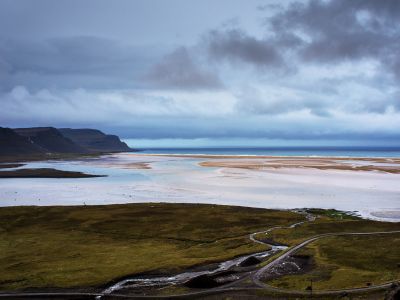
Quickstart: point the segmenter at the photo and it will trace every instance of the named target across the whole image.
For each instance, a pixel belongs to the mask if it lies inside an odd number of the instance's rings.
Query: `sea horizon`
[[[141,153],[150,154],[165,154],[194,155],[239,155],[260,156],[294,156],[317,157],[387,157],[400,157],[400,147],[396,147],[354,146],[307,146],[297,147],[293,146],[285,147],[246,147],[242,146],[238,147],[228,146],[229,147],[211,146],[205,147],[146,147],[134,148]]]

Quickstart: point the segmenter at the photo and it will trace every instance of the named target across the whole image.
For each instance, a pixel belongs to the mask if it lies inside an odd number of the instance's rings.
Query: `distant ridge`
[[[32,128],[18,128],[13,130],[20,135],[29,138],[33,143],[46,150],[46,152],[55,153],[87,153],[90,151],[78,145],[60,133],[60,131],[55,128],[51,127],[36,127]]]
[[[0,127],[0,155],[9,157],[16,156],[25,156],[34,155],[39,157],[48,154],[87,154],[94,153],[121,152],[134,151],[121,141],[117,135],[108,135],[98,130],[92,129],[68,129],[70,128],[58,129],[51,127],[18,128],[14,129]]]
[[[99,130],[93,129],[77,129],[63,128],[58,130],[66,137],[70,139],[75,143],[91,151],[98,152],[117,152],[132,151],[133,149],[129,148],[127,144],[121,141],[118,136],[114,135],[109,135],[105,134]]]
[[[0,127],[0,155],[14,155],[37,154],[45,154],[46,150],[32,142],[29,138],[22,136],[18,134],[10,128],[6,128]]]

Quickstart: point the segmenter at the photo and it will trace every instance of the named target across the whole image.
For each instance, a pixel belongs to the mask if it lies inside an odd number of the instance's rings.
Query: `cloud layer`
[[[162,14],[157,22],[175,29],[165,31],[165,36],[157,35],[151,40],[152,25],[139,17],[142,31],[134,30],[136,36],[130,36],[127,29],[111,24],[112,32],[92,30],[97,26],[102,27],[102,16],[93,12],[90,25],[83,14],[75,26],[55,23],[56,31],[33,32],[35,39],[27,37],[30,30],[22,20],[18,21],[15,32],[0,30],[0,101],[2,108],[0,123],[4,126],[42,125],[99,127],[132,138],[236,138],[361,140],[367,143],[392,142],[400,136],[400,22],[400,3],[396,0],[344,0],[272,1],[235,2],[236,11],[228,10],[231,15],[219,15],[212,7],[229,4],[211,2],[203,3],[210,9],[195,11],[198,22],[192,27],[180,26],[180,19]],[[29,7],[5,1],[0,6],[1,11],[10,10],[1,22],[8,22]],[[144,13],[147,8],[139,1],[135,4],[123,4]],[[118,23],[129,22],[128,16],[119,11],[115,16]],[[174,0],[170,4],[177,9],[187,4]],[[36,9],[48,6],[48,1],[39,0]],[[48,24],[48,15],[41,22]],[[213,11],[208,20],[206,14]]]

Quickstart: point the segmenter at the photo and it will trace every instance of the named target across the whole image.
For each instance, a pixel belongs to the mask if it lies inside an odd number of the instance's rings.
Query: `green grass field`
[[[385,235],[349,236],[326,237],[313,242],[296,254],[310,255],[313,259],[312,269],[304,274],[287,275],[268,282],[268,283],[281,288],[303,290],[313,281],[314,289],[335,289],[359,287],[364,287],[368,284],[376,284],[400,280],[400,233]],[[319,234],[341,232],[371,232],[400,230],[400,223],[379,222],[361,219],[353,216],[343,216],[342,213],[330,210],[312,210],[313,213],[320,216],[313,222],[304,224],[292,229],[280,229],[268,234],[271,239],[290,245],[295,245],[308,238]]]
[[[121,277],[148,271],[171,273],[196,265],[221,261],[240,255],[265,250],[265,246],[250,241],[247,234],[279,225],[286,226],[303,220],[304,216],[295,212],[212,205],[147,203],[122,205],[62,207],[0,207],[0,290],[19,290],[29,288],[84,288],[97,287]],[[287,275],[268,282],[278,287],[303,290],[313,279],[315,289],[335,289],[362,286],[400,279],[400,233],[385,236],[329,237],[313,242],[299,252],[313,257],[312,268],[305,274]],[[332,232],[358,232],[400,230],[400,224],[364,220],[332,210],[312,210],[320,216],[313,222],[303,224],[295,228],[275,230],[267,236],[277,241],[293,245],[317,234]]]
[[[318,240],[310,244],[297,253],[312,256],[314,261],[312,270],[304,274],[296,275],[289,275],[273,280],[268,284],[287,289],[304,290],[313,280],[313,289],[318,290],[338,289],[347,288],[362,287],[400,280],[400,234],[388,234],[390,235],[366,236],[351,236],[329,237]]]
[[[190,266],[224,260],[238,255],[265,250],[265,246],[251,242],[248,238],[249,233],[266,229],[272,226],[291,224],[303,219],[302,215],[290,212],[227,206],[182,204],[132,204],[124,205],[65,207],[0,207],[0,290],[11,290],[29,288],[60,287],[85,287],[101,285],[119,277],[147,271],[163,271],[174,272]]]

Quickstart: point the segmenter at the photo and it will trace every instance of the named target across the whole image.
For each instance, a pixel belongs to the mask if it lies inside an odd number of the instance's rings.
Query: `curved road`
[[[269,244],[256,239],[255,236],[259,234],[266,234],[277,229],[289,229],[294,228],[307,222],[311,222],[315,221],[316,217],[315,215],[309,213],[299,212],[297,213],[304,214],[306,219],[303,221],[298,222],[290,225],[288,226],[276,226],[263,231],[252,233],[249,235],[249,239],[254,242],[257,243],[271,246]]]
[[[312,237],[293,247],[288,250],[274,260],[269,263],[265,266],[259,269],[251,275],[252,280],[258,287],[272,291],[277,292],[283,293],[298,294],[309,294],[310,292],[283,289],[274,287],[267,284],[261,281],[263,274],[271,269],[302,248],[312,242],[322,238],[334,236],[339,236],[354,235],[358,236],[365,235],[378,235],[387,234],[400,233],[400,229],[399,231],[370,232],[360,233],[331,233],[323,234]],[[392,282],[361,288],[356,288],[336,290],[313,291],[314,294],[322,295],[337,294],[345,292],[358,292],[375,290],[387,287],[394,283]]]

